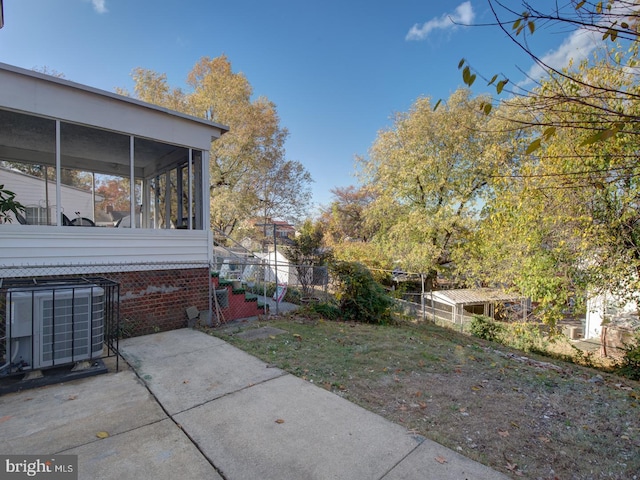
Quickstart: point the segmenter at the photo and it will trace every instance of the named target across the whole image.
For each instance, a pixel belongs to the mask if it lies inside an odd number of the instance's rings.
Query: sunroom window
[[[203,229],[202,176],[202,152],[184,147],[87,126],[0,109],[0,185],[16,194],[16,200],[26,207],[24,213],[14,220],[21,224],[125,228],[168,229]]]

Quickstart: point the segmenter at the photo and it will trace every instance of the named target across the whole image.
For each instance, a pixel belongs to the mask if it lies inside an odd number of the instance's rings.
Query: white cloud
[[[557,49],[550,51],[540,58],[540,61],[546,65],[555,69],[560,70],[568,66],[573,60],[573,64],[577,64],[588,57],[598,45],[602,43],[601,38],[601,34],[594,33],[583,29],[579,29],[570,34]],[[536,63],[531,67],[527,73],[527,79],[520,83],[519,86],[524,86],[542,78],[546,73],[542,66]]]
[[[557,49],[550,51],[540,58],[541,62],[549,67],[559,70],[569,66],[572,61],[575,66],[589,56],[598,47],[607,42],[602,39],[603,31],[598,31],[583,29],[577,29],[570,34]],[[626,21],[630,24],[637,14],[635,5],[623,3],[624,4],[615,3],[607,15],[594,24],[605,28],[615,20],[619,23]],[[529,85],[533,82],[541,79],[546,73],[542,66],[536,63],[527,71],[527,78],[517,85],[523,87]]]
[[[459,24],[468,25],[473,22],[475,15],[470,1],[466,1],[458,6],[453,13],[445,14],[438,18],[434,18],[421,25],[416,24],[410,29],[405,38],[407,41],[412,40],[422,40],[428,36],[433,31],[439,29],[450,29],[457,28]]]
[[[91,0],[91,2],[93,6],[95,11],[100,14],[107,13],[108,11],[106,7],[106,0]]]

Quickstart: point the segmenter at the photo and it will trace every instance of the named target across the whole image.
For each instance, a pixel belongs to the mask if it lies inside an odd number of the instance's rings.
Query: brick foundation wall
[[[186,308],[194,306],[201,312],[209,312],[210,272],[208,267],[133,271],[131,272],[96,272],[90,276],[102,277],[119,284],[119,304],[120,332],[122,337],[136,336],[186,327],[188,323]],[[33,276],[34,279],[62,279],[77,278],[80,274],[67,275]],[[6,291],[0,289],[0,311],[4,311]],[[0,327],[0,337],[2,332]]]
[[[135,336],[180,328],[187,326],[187,318],[186,309],[191,306],[195,306],[199,311],[209,311],[209,268],[197,268],[195,269],[181,269],[125,272],[111,272],[103,276],[120,284],[120,320],[124,336]]]

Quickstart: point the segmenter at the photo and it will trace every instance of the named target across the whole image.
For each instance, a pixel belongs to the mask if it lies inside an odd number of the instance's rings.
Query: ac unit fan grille
[[[70,361],[75,358],[89,358],[94,351],[102,349],[103,329],[103,297],[84,297],[70,298],[44,299],[42,306],[42,356],[41,361],[45,364],[58,363]],[[89,332],[90,324],[94,325],[93,331]]]

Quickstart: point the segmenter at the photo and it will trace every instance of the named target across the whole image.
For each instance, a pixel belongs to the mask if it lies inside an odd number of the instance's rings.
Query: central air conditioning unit
[[[78,287],[30,289],[9,289],[7,293],[6,338],[6,359],[11,366],[20,370],[38,369],[62,365],[100,357],[103,351],[105,306],[103,288],[93,285]]]

